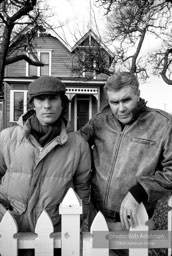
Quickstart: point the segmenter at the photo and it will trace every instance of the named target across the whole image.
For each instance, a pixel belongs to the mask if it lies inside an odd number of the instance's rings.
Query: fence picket
[[[79,256],[80,254],[80,215],[82,212],[82,203],[80,199],[73,189],[71,187],[66,194],[59,208],[59,212],[62,216],[61,217],[61,228],[62,226],[61,235],[61,244],[62,256]]]
[[[148,216],[145,208],[143,204],[141,203],[138,208],[136,213],[138,221],[138,226],[134,228],[131,227],[130,230],[131,234],[133,232],[138,232],[138,235],[140,231],[148,231],[148,226],[145,224],[148,220]],[[129,256],[148,256],[148,248],[130,248],[129,251]],[[147,243],[148,245],[148,239],[144,239],[144,243]],[[135,239],[136,245],[137,247],[137,239]]]
[[[17,240],[13,238],[14,234],[16,234],[18,230],[16,222],[13,216],[7,211],[3,217],[1,222],[0,224],[1,242],[0,248],[0,252],[2,256],[12,256],[10,255],[16,256],[18,255],[17,250],[18,250],[17,245]]]
[[[102,213],[99,211],[94,219],[92,224],[91,226],[90,233],[93,235],[91,240],[92,240],[91,246],[92,248],[92,256],[108,256],[109,254],[109,245],[107,248],[93,248],[93,243],[95,243],[95,241],[94,232],[96,231],[100,232],[100,239],[101,237],[101,232],[103,236],[105,236],[105,232],[103,235],[103,231],[109,231],[106,221]],[[100,247],[101,247],[101,240],[99,240]],[[108,243],[109,243],[108,239],[107,242]]]
[[[53,225],[51,220],[49,216],[46,211],[43,211],[38,220],[35,228],[35,232],[36,232],[38,236],[35,240],[35,256],[45,256],[50,255],[48,256],[53,256],[54,247],[53,240],[54,239],[50,238],[50,235],[53,231]]]
[[[57,233],[52,232],[54,231],[52,222],[47,212],[43,211],[37,222],[35,229],[35,233],[24,233],[18,232],[17,224],[14,217],[7,211],[2,219],[0,223],[0,256],[18,256],[18,249],[35,249],[35,256],[53,256],[54,248],[62,248],[62,256],[107,256],[111,255],[111,251],[109,252],[109,248],[113,249],[113,238],[111,242],[111,237],[108,237],[109,233],[108,227],[105,219],[102,213],[98,212],[92,224],[90,232],[82,232],[82,242],[80,236],[80,215],[82,212],[82,203],[80,199],[73,189],[71,187],[66,194],[59,208],[59,212],[61,215],[61,223],[62,231]],[[129,232],[140,232],[143,234],[147,234],[148,230],[146,223],[148,220],[148,216],[143,204],[141,203],[138,208],[137,215],[139,225],[135,228],[130,228]],[[164,248],[168,248],[168,256],[172,256],[172,208],[168,213],[168,237],[164,242]],[[147,244],[147,248],[129,248],[129,256],[148,256],[149,236],[145,235],[143,243]],[[172,195],[168,201],[169,207],[172,207]],[[156,243],[156,238],[151,238],[150,241]],[[83,245],[82,252],[80,249],[81,243]],[[154,248],[151,244],[149,248]],[[129,236],[129,243],[131,241]]]
[[[168,256],[172,256],[172,209],[168,212],[168,231],[169,231],[168,233],[169,241]],[[168,206],[172,208],[172,200],[172,196],[171,196],[168,201]]]

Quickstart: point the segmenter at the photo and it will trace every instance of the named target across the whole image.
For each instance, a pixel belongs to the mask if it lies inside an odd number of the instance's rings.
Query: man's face
[[[107,91],[107,96],[110,107],[116,119],[118,119],[122,124],[126,124],[130,122],[132,120],[133,116],[132,111],[136,106],[140,98],[140,94],[138,90],[138,93],[134,92],[133,88],[129,85],[116,91]]]
[[[38,119],[42,125],[48,125],[52,124],[58,119],[61,114],[62,110],[62,103],[60,95],[41,95],[39,96],[34,98],[33,102],[34,104],[34,108],[36,112],[36,115]]]

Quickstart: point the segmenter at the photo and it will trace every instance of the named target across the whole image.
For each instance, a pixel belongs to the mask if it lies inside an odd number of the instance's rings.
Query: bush
[[[170,207],[168,205],[168,200],[170,196],[167,196],[158,201],[158,203],[153,216],[154,228],[154,230],[167,230],[168,228],[168,222],[167,215],[168,217],[168,212],[170,209]],[[168,254],[168,249],[160,248],[162,249],[149,249],[149,256],[167,256]]]

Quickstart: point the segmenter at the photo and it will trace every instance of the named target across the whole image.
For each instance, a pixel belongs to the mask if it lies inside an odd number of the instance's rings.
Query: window
[[[39,60],[43,63],[44,63],[44,65],[43,67],[35,66],[31,65],[26,62],[26,76],[36,76],[51,75],[51,51],[49,50],[50,51],[45,51],[41,50],[41,51],[38,50],[36,54],[37,54]],[[33,60],[33,57],[32,58]]]
[[[40,53],[40,61],[45,64],[44,65],[43,67],[40,67],[40,76],[45,75],[49,75],[49,53],[42,53],[44,52]]]
[[[10,122],[14,122],[18,121],[18,117],[19,118],[21,114],[25,113],[27,110],[27,90],[11,90],[10,93]]]

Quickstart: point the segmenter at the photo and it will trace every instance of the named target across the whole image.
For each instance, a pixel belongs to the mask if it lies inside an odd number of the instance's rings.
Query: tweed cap
[[[35,97],[40,95],[51,94],[65,93],[65,86],[60,79],[57,78],[52,76],[42,76],[30,83],[28,87],[28,93],[29,101],[30,103],[33,99]]]

